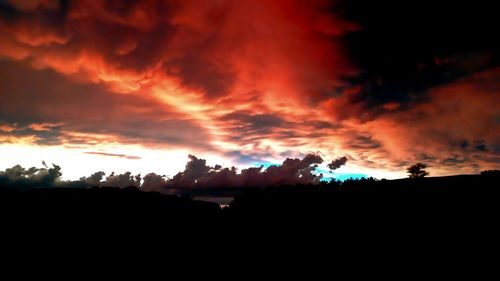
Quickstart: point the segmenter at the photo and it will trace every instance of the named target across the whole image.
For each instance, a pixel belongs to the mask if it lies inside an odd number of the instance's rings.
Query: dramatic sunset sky
[[[491,1],[439,1],[215,0],[151,0],[145,1],[99,0],[0,0],[0,170],[16,165],[40,166],[42,161],[61,165],[65,179],[75,179],[97,171],[165,174],[170,176],[183,169],[190,153],[206,160],[211,165],[247,167],[280,163],[286,158],[302,158],[314,152],[326,160],[319,168],[325,172],[330,161],[346,155],[347,163],[335,172],[339,174],[362,174],[379,178],[405,177],[405,167],[416,162],[426,163],[432,176],[468,173],[500,168],[500,71],[499,16]]]

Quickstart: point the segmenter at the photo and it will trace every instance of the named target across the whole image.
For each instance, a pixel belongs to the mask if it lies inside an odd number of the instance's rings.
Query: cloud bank
[[[372,170],[399,171],[410,162],[426,161],[434,175],[497,169],[500,165],[499,78],[500,46],[491,34],[496,32],[496,10],[485,1],[465,4],[453,3],[453,13],[449,4],[426,1],[407,1],[403,4],[392,1],[344,1],[252,0],[182,1],[172,0],[126,1],[113,0],[99,1],[18,1],[0,1],[0,139],[2,143],[41,146],[77,147],[110,156],[114,153],[99,149],[105,144],[136,144],[155,149],[183,149],[197,153],[213,153],[239,164],[301,157],[316,151],[330,158],[348,154],[349,165]],[[192,180],[190,173],[179,180]],[[151,182],[161,182],[161,178],[151,177]]]
[[[261,166],[243,169],[239,173],[236,167],[224,168],[220,165],[208,166],[205,159],[200,159],[193,155],[189,155],[189,160],[183,171],[170,178],[152,173],[147,174],[142,178],[140,174],[134,175],[130,172],[119,174],[112,173],[108,176],[102,171],[96,172],[87,177],[83,177],[76,181],[64,181],[59,178],[62,176],[61,167],[55,165],[51,168],[34,168],[26,169],[18,165],[0,172],[0,186],[5,187],[30,188],[42,187],[80,187],[107,186],[123,188],[133,186],[146,191],[153,191],[169,193],[185,189],[218,189],[231,188],[235,189],[246,188],[261,188],[275,186],[303,184],[318,184],[323,175],[315,173],[316,168],[324,161],[319,155],[309,154],[302,159],[290,158],[285,159],[281,165],[271,166],[265,169]]]

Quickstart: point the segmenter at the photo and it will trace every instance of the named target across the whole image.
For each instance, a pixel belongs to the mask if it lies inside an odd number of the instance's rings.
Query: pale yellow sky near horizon
[[[34,166],[41,167],[44,160],[47,165],[56,164],[61,166],[63,174],[62,179],[67,180],[75,180],[98,171],[103,171],[108,175],[112,172],[119,173],[130,172],[143,175],[152,172],[170,177],[183,170],[188,160],[189,151],[180,149],[176,150],[167,150],[144,148],[140,146],[128,145],[119,148],[100,150],[104,153],[120,154],[139,157],[141,159],[129,159],[122,157],[107,156],[96,154],[90,154],[84,153],[94,150],[77,148],[68,148],[56,146],[49,146],[45,147],[29,145],[0,144],[0,155],[3,155],[0,165],[0,171],[18,164],[26,168]],[[379,170],[372,170],[348,164],[335,171],[339,174],[364,174],[378,178],[384,178],[391,179],[405,177],[405,172],[391,172]],[[242,165],[214,154],[195,155],[203,159],[207,159],[207,164],[211,166],[218,164],[224,167],[234,166],[240,169],[260,164],[256,163]],[[284,159],[270,159],[269,164],[281,163]],[[327,160],[318,167],[324,170],[328,170],[326,166]]]

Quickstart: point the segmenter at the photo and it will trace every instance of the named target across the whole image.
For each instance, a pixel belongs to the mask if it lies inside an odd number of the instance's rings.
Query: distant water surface
[[[234,197],[227,197],[209,196],[195,196],[194,195],[193,200],[197,200],[211,202],[216,203],[223,208],[229,206],[229,204],[233,201]]]

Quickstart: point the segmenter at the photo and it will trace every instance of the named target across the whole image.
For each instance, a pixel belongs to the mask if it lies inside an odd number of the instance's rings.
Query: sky
[[[60,165],[65,179],[76,179],[97,171],[165,174],[171,176],[184,169],[190,154],[206,159],[210,165],[249,167],[279,163],[288,158],[303,158],[313,153],[325,160],[318,168],[327,174],[330,161],[345,156],[347,160],[334,174],[394,178],[405,177],[406,166],[418,162],[426,163],[432,176],[471,173],[500,168],[500,46],[497,29],[500,24],[493,1],[422,1],[230,0],[73,1],[39,0],[0,0],[0,170],[20,163],[25,167],[40,166],[42,161]]]

